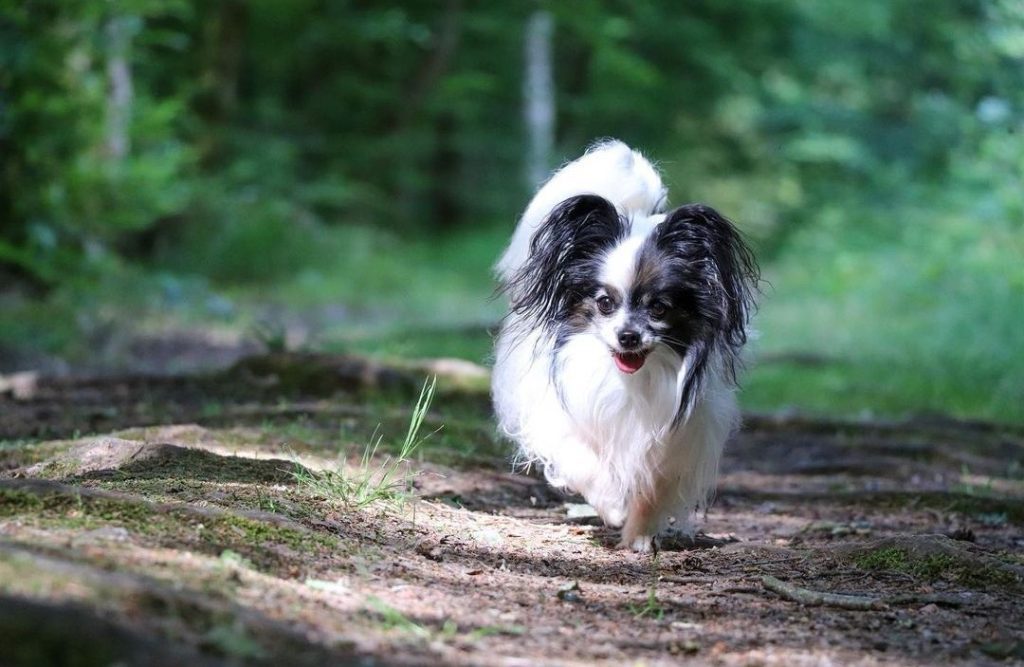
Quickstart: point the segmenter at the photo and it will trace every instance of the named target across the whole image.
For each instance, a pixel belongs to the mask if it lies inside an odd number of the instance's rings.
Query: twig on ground
[[[903,594],[882,598],[886,604],[895,605],[920,604],[934,604],[939,606],[954,607],[959,607],[963,605],[965,601],[961,598],[955,596],[934,594]]]
[[[865,596],[841,595],[809,590],[809,589],[794,586],[769,575],[764,575],[761,579],[763,586],[786,599],[809,606],[830,606],[853,610],[883,610],[887,608],[886,603],[881,599]]]
[[[664,582],[682,584],[705,583],[710,583],[722,579],[718,576],[706,575],[687,576],[661,575],[660,580]]]
[[[773,565],[792,562],[795,561],[806,560],[810,557],[806,554],[797,554],[776,559],[744,562],[744,567],[751,568],[757,566]]]
[[[748,593],[755,594],[760,593],[761,589],[751,586],[728,586],[713,592],[716,593],[722,594],[741,593]]]

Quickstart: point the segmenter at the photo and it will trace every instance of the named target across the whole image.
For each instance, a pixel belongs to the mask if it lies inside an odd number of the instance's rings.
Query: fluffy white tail
[[[624,216],[631,217],[637,214],[647,216],[657,211],[665,200],[665,189],[657,172],[647,159],[621,141],[609,140],[592,146],[585,155],[566,165],[552,176],[539,190],[530,203],[520,220],[509,245],[496,266],[496,271],[500,280],[506,280],[520,268],[528,257],[530,241],[535,231],[552,209],[569,197],[584,194],[595,194],[610,200]]]

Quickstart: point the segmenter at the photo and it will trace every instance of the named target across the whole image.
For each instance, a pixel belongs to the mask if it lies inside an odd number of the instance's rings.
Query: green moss
[[[984,565],[980,567],[975,567],[970,564],[960,563],[954,568],[954,574],[956,579],[970,586],[983,588],[988,587],[1005,587],[1016,588],[1024,584],[1021,577],[1009,570],[992,565]]]
[[[154,501],[167,500],[165,501],[198,500],[210,491],[212,484],[190,480],[166,479],[113,478],[97,480],[90,485],[96,488],[142,496]]]
[[[876,570],[898,570],[904,568],[907,562],[907,554],[902,550],[894,548],[886,548],[873,551],[860,555],[854,559],[854,563],[859,567],[863,569]]]
[[[0,469],[9,469],[34,464],[42,461],[53,454],[58,447],[62,448],[62,444],[48,443],[41,443],[23,439],[0,440]]]
[[[67,492],[37,493],[3,488],[0,492],[0,515],[13,516],[30,516],[49,521],[59,520],[65,525],[90,525],[98,522],[119,524],[138,532],[144,532],[161,523],[161,517],[149,503],[107,497],[85,496]]]
[[[854,564],[863,569],[879,571],[893,571],[905,573],[926,581],[947,580],[956,581],[968,586],[981,588],[1007,586],[1015,587],[1022,583],[1020,578],[1012,571],[981,560],[962,558],[952,554],[942,553],[922,555],[916,555],[907,550],[896,547],[889,547],[868,552],[853,559]]]
[[[1,488],[0,491],[0,517],[6,517],[15,516],[26,513],[37,512],[43,509],[43,501],[38,495],[14,489]]]
[[[1024,554],[1008,552],[1004,552],[997,554],[997,557],[1004,562],[1014,565],[1024,565]]]
[[[182,545],[217,555],[228,549],[234,550],[267,569],[285,564],[288,558],[277,550],[266,549],[270,545],[282,545],[292,551],[305,554],[337,549],[338,541],[335,537],[251,518],[228,514],[203,515],[183,506],[168,508],[137,500],[102,496],[81,496],[71,493],[37,494],[20,490],[0,489],[0,516],[21,516],[42,526],[65,528],[92,528],[106,524],[118,525],[135,534],[162,544]]]
[[[330,548],[336,546],[337,542],[334,538],[248,518],[231,515],[225,515],[204,523],[203,539],[209,541],[237,541],[239,537],[245,545],[251,548],[261,548],[269,543],[285,545],[298,552],[308,552],[323,548]]]
[[[903,569],[916,577],[931,581],[951,577],[959,579],[958,573],[963,569],[963,561],[947,554],[936,554],[914,560],[908,561]]]
[[[152,524],[155,515],[154,508],[147,503],[127,502],[115,499],[99,498],[90,498],[87,502],[83,502],[80,506],[84,513],[91,517],[107,522],[119,523],[132,528],[139,529]]]
[[[50,461],[43,466],[41,470],[34,475],[40,478],[56,480],[73,474],[78,471],[76,462],[70,459],[65,459],[59,458]]]

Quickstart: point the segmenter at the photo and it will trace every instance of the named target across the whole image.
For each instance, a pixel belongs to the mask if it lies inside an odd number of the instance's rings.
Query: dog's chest
[[[628,376],[618,370],[603,345],[581,340],[568,344],[560,354],[554,380],[563,406],[581,434],[596,448],[648,446],[663,439],[672,427],[679,407],[678,370],[672,359],[654,355],[640,372]]]

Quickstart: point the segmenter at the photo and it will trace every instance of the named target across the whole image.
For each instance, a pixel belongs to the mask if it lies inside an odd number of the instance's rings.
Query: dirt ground
[[[616,550],[616,533],[596,524],[578,498],[566,498],[532,476],[511,473],[507,446],[494,438],[484,382],[461,366],[437,366],[443,383],[423,426],[429,436],[393,479],[410,491],[357,501],[316,480],[360,479],[359,457],[375,431],[385,437],[369,468],[374,471],[405,433],[423,369],[393,369],[354,359],[299,354],[249,359],[222,373],[176,377],[39,378],[28,374],[0,380],[0,665],[412,664],[499,665],[574,664],[861,665],[1024,664],[1024,430],[934,417],[890,423],[747,415],[745,428],[727,447],[717,498],[697,542],[667,544],[655,555]],[[815,592],[846,596],[816,604]]]

